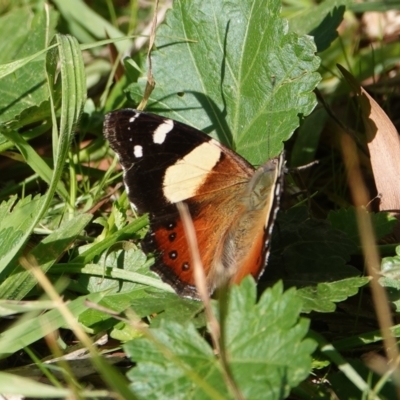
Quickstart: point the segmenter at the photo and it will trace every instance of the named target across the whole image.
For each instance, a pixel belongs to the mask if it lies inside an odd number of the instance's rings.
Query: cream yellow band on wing
[[[169,202],[174,203],[185,200],[194,196],[199,188],[205,181],[209,173],[219,161],[221,153],[220,147],[216,146],[213,139],[198,146],[183,158],[178,161],[167,169],[164,177],[163,186],[164,196]]]

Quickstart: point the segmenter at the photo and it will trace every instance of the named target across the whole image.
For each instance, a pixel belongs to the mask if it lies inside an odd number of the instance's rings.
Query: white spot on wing
[[[194,149],[182,159],[179,160],[167,169],[164,178],[163,185],[164,195],[166,199],[172,203],[179,202],[194,196],[199,188],[205,181],[209,173],[220,159],[221,153],[220,148],[211,141],[202,144]]]
[[[126,183],[126,176],[127,172],[125,168],[123,167],[122,166],[123,170],[123,179],[125,183],[125,189],[128,196],[130,191],[128,185]]]
[[[143,147],[140,145],[135,145],[134,148],[134,155],[136,158],[140,158],[143,157]]]
[[[156,129],[153,134],[153,142],[157,144],[161,144],[164,142],[167,135],[173,128],[174,127],[174,123],[171,119],[167,119],[160,125]]]

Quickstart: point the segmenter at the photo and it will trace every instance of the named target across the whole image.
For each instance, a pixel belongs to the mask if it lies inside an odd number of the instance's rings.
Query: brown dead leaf
[[[369,94],[363,89],[352,75],[343,67],[338,65],[341,72],[354,91],[358,99],[361,109],[362,115],[367,137],[367,145],[369,150],[372,169],[377,190],[381,198],[379,209],[382,211],[390,211],[399,212],[400,208],[400,139],[397,131],[387,115]]]

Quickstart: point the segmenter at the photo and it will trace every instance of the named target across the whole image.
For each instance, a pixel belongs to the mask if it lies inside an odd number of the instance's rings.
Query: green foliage
[[[321,52],[327,49],[330,45],[338,36],[337,29],[342,21],[345,7],[349,2],[348,0],[327,0],[313,7],[305,8],[289,20],[291,30],[299,34],[309,34],[313,36],[318,52]]]
[[[358,80],[378,82],[373,94],[397,110],[391,98],[398,76],[399,42],[387,40],[377,41],[360,35],[362,25],[351,11],[382,10],[382,3],[351,4],[340,0],[288,2],[253,0],[176,0],[158,29],[151,60],[156,85],[145,109],[182,121],[216,137],[256,165],[281,152],[285,141],[287,163],[291,168],[319,160],[319,164],[301,172],[288,171],[285,194],[273,236],[268,266],[257,287],[249,277],[227,293],[227,303],[211,302],[223,333],[220,355],[212,345],[211,326],[202,303],[181,298],[148,269],[154,260],[145,256],[138,245],[146,233],[148,217],[132,215],[127,198],[116,185],[122,177],[101,132],[104,112],[141,102],[148,68],[142,34],[154,11],[139,2],[94,2],[54,0],[48,9],[37,1],[12,2],[0,8],[0,49],[0,156],[0,232],[0,316],[11,318],[13,323],[1,326],[0,353],[5,371],[0,373],[0,392],[42,398],[71,397],[172,398],[234,398],[230,375],[245,399],[324,398],[354,398],[389,399],[395,396],[390,373],[380,377],[355,357],[380,347],[382,340],[368,286],[358,226],[336,140],[347,130],[363,140],[347,87],[339,79],[335,63],[346,64]],[[103,349],[85,343],[92,364],[110,390],[86,391],[74,366],[48,366],[46,358],[59,358],[44,346],[44,336],[59,329],[58,344],[70,359],[76,335],[83,344],[85,337],[70,324],[69,316],[91,335],[109,333],[120,357],[121,347],[135,364],[128,373],[129,384],[121,371],[103,362]],[[392,245],[383,245],[380,284],[386,288],[396,314],[400,308],[399,249]],[[370,213],[377,240],[386,242],[397,222],[389,213]],[[113,85],[115,68],[103,41],[110,38],[122,59],[126,74]],[[42,370],[52,385],[39,384],[29,377],[31,360]],[[61,302],[32,271],[44,273],[65,302],[66,310],[60,306]],[[318,106],[313,90],[317,86],[325,103]],[[340,133],[331,117],[340,114]],[[391,327],[394,337],[400,337],[399,326]],[[364,176],[371,176],[363,159]],[[56,369],[64,372],[61,384]]]
[[[289,393],[291,387],[295,387],[308,375],[311,359],[310,355],[315,348],[315,343],[310,339],[305,339],[308,327],[307,321],[298,317],[302,308],[293,289],[283,293],[281,284],[266,290],[257,303],[254,281],[247,277],[240,286],[231,290],[227,305],[227,313],[224,328],[226,335],[226,351],[233,377],[245,399],[257,399],[261,392],[267,399],[284,399]],[[164,320],[158,329],[151,329],[147,337],[131,341],[124,346],[127,353],[138,364],[128,373],[133,391],[141,398],[151,399],[158,398],[160,393],[167,398],[187,398],[187,393],[191,393],[191,398],[232,398],[224,378],[223,367],[210,346],[199,334],[192,323],[180,324]]]
[[[25,347],[28,346],[51,332],[64,326],[68,326],[68,323],[58,309],[54,309],[39,316],[35,313],[25,320],[5,331],[0,338],[0,352],[1,358],[3,358],[11,355]],[[86,308],[85,301],[100,301],[102,294],[97,293],[92,295],[79,297],[68,304],[68,308],[74,317],[78,317]]]
[[[328,219],[334,228],[338,229],[346,233],[348,237],[358,245],[360,245],[360,241],[355,210],[353,207],[348,209],[342,209],[335,211],[330,211],[328,215]],[[386,212],[382,212],[378,213],[369,213],[375,232],[376,238],[379,240],[391,233],[396,225],[397,221],[395,217]]]
[[[19,125],[40,121],[50,116],[48,103],[49,91],[46,84],[45,65],[45,58],[42,56],[5,77],[1,79],[0,94],[0,122],[4,123],[17,118],[21,120]],[[15,60],[30,56],[46,47],[46,35],[54,36],[57,19],[57,14],[52,11],[49,16],[48,22],[43,8],[33,13],[29,6],[12,10],[0,18],[0,37],[8,37],[0,45],[0,63],[4,64]]]
[[[348,264],[351,255],[357,251],[355,244],[343,233],[333,228],[325,221],[309,218],[306,208],[298,207],[279,215],[278,222],[279,230],[273,239],[272,247],[274,251],[268,266],[268,280],[274,280],[283,279],[286,286],[294,286],[298,288],[298,294],[302,299],[304,312],[316,311],[321,312],[333,312],[336,308],[334,303],[342,301],[358,292],[358,288],[368,283],[368,278],[360,276],[360,272]]]
[[[49,235],[27,254],[27,259],[34,259],[37,265],[43,272],[47,272],[58,259],[60,254],[64,253],[73,243],[81,232],[91,220],[91,216],[86,214],[77,215],[77,216]],[[0,299],[20,300],[26,297],[36,284],[36,281],[30,272],[17,263],[8,263],[12,270],[0,285]],[[19,225],[19,221],[30,222],[29,215],[34,215],[32,203],[28,197],[19,203],[14,209],[12,214],[7,218],[2,219],[3,222],[9,222],[13,229],[13,235],[17,235],[20,232],[25,230],[22,226],[20,230],[14,229]],[[17,210],[21,210],[21,206],[28,199],[29,208],[29,212],[25,209],[25,213],[19,216]],[[18,243],[15,237],[9,237],[14,243]],[[4,243],[5,248],[11,249],[11,246]],[[7,237],[7,230],[3,235]],[[1,237],[3,232],[0,232]]]
[[[308,115],[316,105],[313,91],[320,78],[316,71],[320,61],[315,55],[315,46],[311,38],[287,32],[287,22],[279,17],[280,1],[270,1],[267,8],[263,1],[250,2],[236,1],[227,2],[191,1],[189,6],[185,1],[178,0],[171,11],[167,14],[166,23],[159,29],[152,61],[157,85],[149,100],[148,109],[192,125],[211,134],[255,164],[259,164],[282,151],[282,141],[287,140],[299,124],[299,115]],[[145,82],[143,80],[128,87],[129,93],[136,103],[141,99]]]

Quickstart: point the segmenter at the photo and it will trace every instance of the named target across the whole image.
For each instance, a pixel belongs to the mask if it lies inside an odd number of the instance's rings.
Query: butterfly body
[[[155,253],[156,261],[152,268],[183,297],[198,298],[188,245],[184,232],[183,223],[176,207],[177,202],[184,201],[188,206],[195,230],[202,263],[210,293],[217,287],[227,282],[239,283],[244,276],[251,274],[257,279],[264,269],[269,246],[269,239],[277,209],[283,165],[283,157],[273,158],[256,170],[243,158],[207,135],[187,125],[159,116],[130,109],[124,109],[107,114],[104,126],[105,135],[113,149],[117,154],[124,172],[124,180],[129,199],[140,213],[149,213],[150,230],[143,243],[144,251]]]

